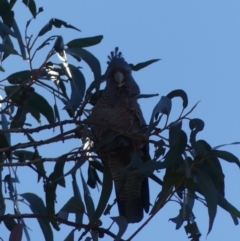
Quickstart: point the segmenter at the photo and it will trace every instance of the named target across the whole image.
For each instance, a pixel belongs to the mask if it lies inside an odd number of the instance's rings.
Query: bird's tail
[[[143,211],[148,212],[149,208],[149,193],[148,180],[146,179],[142,181],[141,192],[141,194],[139,198],[130,198],[123,200],[122,201],[117,193],[117,202],[119,211],[119,215],[122,216],[126,217],[129,223],[135,223],[140,222],[143,218]]]

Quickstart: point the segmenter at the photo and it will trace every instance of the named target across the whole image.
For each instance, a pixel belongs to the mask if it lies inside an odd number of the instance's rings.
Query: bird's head
[[[105,73],[106,81],[107,81],[107,85],[114,85],[118,87],[119,88],[126,88],[131,87],[134,81],[131,74],[132,71],[130,67],[123,57],[122,53],[118,51],[118,48],[115,48],[115,51],[112,51],[110,55],[111,56],[108,56],[109,61],[106,63],[108,63],[108,67]]]

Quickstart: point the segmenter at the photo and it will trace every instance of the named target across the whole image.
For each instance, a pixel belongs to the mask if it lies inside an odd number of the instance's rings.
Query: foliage
[[[23,38],[14,16],[13,7],[16,1],[0,0],[0,33],[2,41],[0,45],[1,62],[16,55],[29,62],[29,69],[16,72],[1,80],[2,93],[3,97],[1,101],[0,162],[0,178],[2,182],[0,186],[0,223],[10,231],[9,240],[21,240],[23,233],[30,240],[28,229],[24,220],[28,218],[35,218],[38,222],[46,240],[53,241],[53,230],[60,231],[60,223],[72,226],[72,230],[64,240],[74,240],[74,234],[79,236],[79,240],[84,238],[96,240],[107,235],[119,241],[127,228],[126,222],[120,217],[112,217],[113,221],[119,226],[119,232],[115,234],[100,221],[101,215],[108,215],[113,205],[109,204],[109,200],[112,190],[111,175],[94,154],[98,147],[92,144],[87,117],[92,106],[96,103],[102,92],[100,84],[104,82],[104,77],[101,73],[101,67],[98,59],[86,48],[100,43],[104,36],[98,36],[73,39],[65,45],[63,36],[48,36],[38,47],[35,42],[41,39],[55,27],[60,28],[64,27],[79,31],[79,29],[59,19],[51,19],[35,36],[28,33],[28,28],[32,21],[42,12],[43,8],[37,9],[34,0],[22,1],[29,9],[33,17],[27,22]],[[209,217],[209,233],[212,229],[218,206],[226,210],[232,217],[236,225],[240,216],[240,211],[230,204],[225,197],[224,182],[224,175],[219,159],[235,164],[240,167],[239,159],[229,152],[218,149],[225,145],[213,147],[205,140],[199,140],[196,135],[204,129],[204,120],[190,117],[191,112],[196,108],[197,104],[188,110],[188,95],[182,90],[175,90],[161,98],[154,108],[150,122],[148,126],[147,141],[156,148],[152,159],[139,167],[136,172],[150,177],[161,187],[153,205],[147,221],[135,233],[126,240],[131,240],[164,205],[173,200],[178,203],[180,208],[179,213],[176,217],[170,219],[178,230],[185,222],[185,229],[190,240],[199,241],[201,234],[198,229],[193,210],[195,201],[199,201],[207,206]],[[45,193],[45,198],[33,193],[27,193],[19,194],[15,184],[20,182],[17,170],[26,166],[36,173],[38,182],[42,180]],[[76,138],[80,139],[82,144],[62,155],[46,158],[39,148],[43,145],[52,145],[58,142],[65,142]],[[71,175],[73,194],[59,211],[55,211],[55,202],[57,198],[57,187],[69,188],[66,184],[66,177]],[[84,61],[92,71],[94,79],[87,89],[85,76],[80,68],[67,62],[67,55],[73,56],[77,61]],[[177,120],[169,122],[172,104],[172,98],[181,98],[182,104],[182,110]],[[51,48],[41,65],[36,69],[32,67],[37,53],[47,46]],[[102,187],[99,201],[96,207],[91,196],[91,188],[98,188]],[[130,64],[132,70],[137,71],[159,60],[154,59],[134,65]],[[34,138],[35,133],[46,133],[46,129],[51,136],[37,142]],[[21,202],[29,205],[31,213],[23,214],[18,205]],[[6,202],[13,202],[13,209],[11,214],[5,214]],[[81,171],[82,165],[88,165],[88,176],[86,181]],[[45,167],[47,162],[55,162],[54,167],[48,175]],[[23,143],[11,144],[14,140],[18,140],[19,136],[25,137],[29,140]],[[51,100],[46,98],[41,94],[42,88],[53,96]],[[32,126],[29,121],[30,116],[37,121],[39,126]],[[163,181],[158,177],[158,170],[165,170]],[[59,63],[52,63],[51,59],[55,54],[59,57]],[[157,94],[141,94],[138,98],[148,98]],[[66,172],[65,163],[72,162],[72,168]],[[189,123],[189,130],[183,130],[183,122]],[[75,214],[75,221],[70,221],[68,217],[71,213]],[[47,119],[47,124],[41,125],[42,115]],[[63,111],[69,115],[68,119],[62,120]],[[80,193],[78,181],[81,182],[84,193]],[[6,176],[2,176],[3,170],[7,168],[9,172]],[[114,138],[110,135],[101,145]],[[3,186],[7,186],[8,194],[4,193]],[[52,134],[51,129],[59,134]],[[18,44],[12,44],[16,39]],[[129,132],[125,135],[134,135]],[[0,70],[4,71],[3,65]]]

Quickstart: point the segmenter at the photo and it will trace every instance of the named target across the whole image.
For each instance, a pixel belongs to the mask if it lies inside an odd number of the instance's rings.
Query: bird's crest
[[[119,52],[119,48],[117,46],[113,52],[112,50],[109,56],[108,54],[108,59],[107,63],[108,65],[112,63],[113,61],[117,60],[121,60],[125,61],[123,57],[122,52]]]

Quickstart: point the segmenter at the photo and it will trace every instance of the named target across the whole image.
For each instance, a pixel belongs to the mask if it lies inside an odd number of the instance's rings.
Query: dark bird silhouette
[[[101,97],[93,108],[89,118],[91,122],[96,124],[91,126],[93,134],[98,142],[99,142],[110,135],[114,135],[114,139],[98,149],[97,153],[104,165],[108,165],[115,185],[116,197],[120,216],[124,216],[131,223],[140,222],[143,217],[143,211],[149,212],[149,194],[148,179],[134,172],[140,164],[150,159],[148,143],[146,141],[146,124],[140,107],[137,101],[140,91],[139,87],[132,76],[132,71],[129,65],[124,59],[121,52],[117,48],[110,54],[107,69],[105,73],[106,81],[106,85]],[[139,135],[145,138],[134,138]]]

